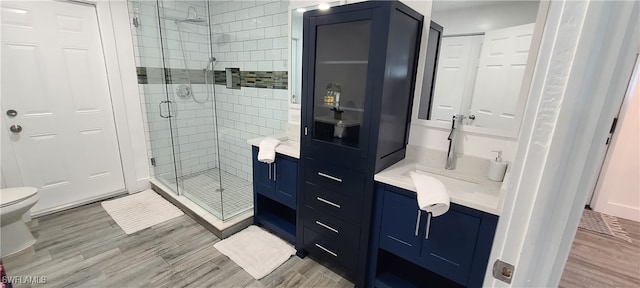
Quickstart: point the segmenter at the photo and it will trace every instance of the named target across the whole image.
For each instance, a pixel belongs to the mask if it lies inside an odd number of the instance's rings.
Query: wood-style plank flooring
[[[97,202],[89,205],[38,218],[28,223],[37,241],[32,250],[2,260],[8,276],[47,276],[46,285],[20,285],[15,282],[14,287],[354,287],[351,283],[336,273],[306,257],[302,259],[294,256],[265,278],[257,281],[227,257],[218,252],[212,245],[220,239],[185,215],[127,236]]]
[[[640,287],[640,223],[624,219],[618,218],[619,223],[632,239],[632,243],[610,236],[579,228],[573,243],[560,283],[560,287]]]

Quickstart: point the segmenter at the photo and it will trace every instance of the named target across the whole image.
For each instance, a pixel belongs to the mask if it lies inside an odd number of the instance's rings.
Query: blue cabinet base
[[[252,146],[253,158],[254,224],[263,227],[278,236],[294,244],[297,250],[300,250],[297,241],[296,233],[297,219],[296,207],[297,203],[297,182],[298,176],[297,159],[282,155],[277,154],[274,162],[270,164],[262,163],[257,160],[258,148]]]
[[[457,287],[482,287],[498,219],[497,216],[452,203],[448,212],[440,217],[429,218],[417,206],[415,192],[397,188],[386,184],[376,183],[374,222],[370,252],[371,257],[368,282],[377,287]],[[434,286],[439,280],[443,283]]]

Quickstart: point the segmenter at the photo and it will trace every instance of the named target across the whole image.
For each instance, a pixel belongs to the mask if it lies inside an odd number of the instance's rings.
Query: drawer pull
[[[343,182],[343,180],[339,178],[333,176],[320,172],[316,173],[320,176],[333,180],[339,182]]]
[[[316,197],[317,200],[329,205],[333,206],[337,208],[341,208],[341,206],[340,205],[325,199],[320,197]]]
[[[429,239],[430,230],[431,220],[432,216],[430,212],[428,212],[427,215],[427,220],[425,232],[425,239]]]
[[[326,248],[321,245],[316,243],[315,246],[321,249],[335,257],[339,256],[334,252]]]
[[[340,232],[336,229],[319,221],[315,221],[316,224],[320,226],[336,233],[338,233]]]
[[[420,222],[421,214],[421,210],[418,210],[417,218],[416,223],[415,232],[415,236],[418,236],[420,223],[418,222]]]

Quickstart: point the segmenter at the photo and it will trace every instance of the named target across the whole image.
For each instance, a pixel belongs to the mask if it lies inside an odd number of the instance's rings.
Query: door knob
[[[9,115],[7,116],[14,117],[18,115],[16,114],[18,114],[16,110],[11,109],[6,111],[6,115]]]
[[[19,125],[15,124],[10,126],[10,131],[14,133],[20,133],[22,131],[22,127]]]
[[[472,114],[467,117],[471,120],[475,120],[476,116]]]

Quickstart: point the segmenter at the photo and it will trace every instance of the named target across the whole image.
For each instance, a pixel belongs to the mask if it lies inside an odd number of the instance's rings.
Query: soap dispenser
[[[499,151],[495,150],[491,152],[496,152],[498,156],[494,159],[496,160],[491,160],[490,163],[488,172],[488,176],[487,176],[489,180],[499,182],[503,181],[505,174],[507,166],[507,162],[503,161],[502,156],[501,158],[502,152],[503,151]]]

